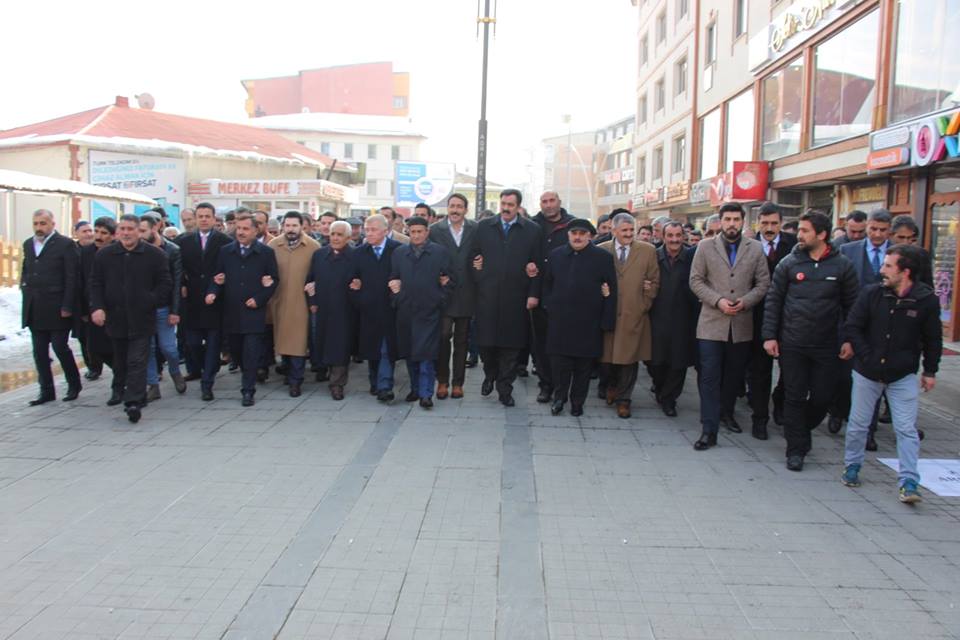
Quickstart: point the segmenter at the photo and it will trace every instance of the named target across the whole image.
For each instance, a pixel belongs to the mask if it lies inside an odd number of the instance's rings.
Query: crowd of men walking
[[[22,276],[23,324],[31,330],[41,393],[31,406],[56,399],[49,352],[52,347],[68,382],[64,402],[77,399],[83,383],[68,341],[71,331],[80,341],[89,380],[112,368],[110,406],[123,404],[130,422],[138,422],[147,403],[158,399],[164,363],[177,393],[186,393],[188,381],[199,381],[202,400],[211,401],[221,365],[240,370],[242,406],[253,406],[257,387],[276,365],[294,398],[301,395],[308,365],[336,401],[343,400],[352,362],[366,362],[370,394],[386,404],[394,400],[396,362],[404,359],[411,384],[406,400],[429,410],[436,399],[465,397],[465,369],[483,360],[482,396],[496,393],[503,406],[514,406],[513,385],[532,357],[539,382],[538,402],[550,404],[551,414],[582,415],[592,378],[598,378],[597,393],[622,418],[629,418],[641,361],[645,364],[655,399],[665,415],[674,418],[689,368],[696,368],[702,431],[693,448],[703,452],[717,445],[720,428],[741,434],[734,410],[738,397],[749,396],[753,438],[767,440],[772,399],[774,421],[783,426],[787,469],[801,471],[812,446],[812,432],[829,414],[828,431],[838,433],[847,421],[843,483],[857,487],[865,450],[876,449],[874,434],[884,396],[897,438],[900,500],[919,501],[917,461],[922,433],[917,431],[918,391],[933,389],[942,347],[938,300],[932,291],[930,257],[917,244],[918,230],[912,219],[880,210],[847,214],[842,234],[835,234],[829,216],[809,209],[787,233],[779,206],[766,202],[759,210],[756,236],[744,227],[746,213],[739,203],[724,204],[698,231],[667,217],[639,227],[630,211],[618,210],[594,224],[566,213],[556,192],[543,193],[537,215],[526,217],[519,190],[502,191],[499,212],[468,220],[468,199],[451,194],[442,220],[425,204],[405,220],[388,206],[361,222],[326,213],[316,221],[294,210],[284,214],[273,234],[268,214],[240,208],[222,217],[206,202],[182,214],[183,231],[166,225],[163,209],[76,224],[76,242],[56,232],[52,213],[40,209],[33,215],[34,236],[25,241]],[[779,360],[779,381],[773,385],[774,359]]]

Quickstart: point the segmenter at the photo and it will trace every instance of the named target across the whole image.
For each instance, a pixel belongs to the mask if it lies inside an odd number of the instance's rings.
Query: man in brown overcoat
[[[303,232],[301,213],[291,210],[283,218],[282,233],[268,243],[275,253],[280,277],[278,289],[270,301],[269,310],[273,319],[274,343],[276,352],[281,355],[289,384],[289,396],[299,397],[304,376],[309,333],[309,311],[304,288],[310,268],[313,253],[321,247],[318,243]]]
[[[651,327],[648,315],[659,288],[659,270],[656,251],[652,245],[634,239],[636,222],[630,213],[618,213],[613,220],[613,239],[598,246],[613,255],[617,276],[617,313],[615,330],[605,334],[602,362],[611,364],[607,386],[607,403],[616,405],[618,417],[630,418],[630,402],[637,378],[639,361],[651,359]]]

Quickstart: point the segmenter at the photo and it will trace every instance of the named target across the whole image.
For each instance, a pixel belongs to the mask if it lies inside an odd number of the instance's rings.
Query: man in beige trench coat
[[[275,253],[279,272],[279,286],[269,305],[268,313],[272,314],[275,350],[281,355],[289,384],[289,396],[296,397],[301,396],[301,387],[304,377],[309,331],[309,311],[304,288],[313,253],[320,248],[319,243],[303,233],[301,213],[291,210],[283,217],[282,233],[268,243]]]
[[[637,379],[639,361],[651,359],[651,327],[648,314],[659,288],[659,269],[655,248],[649,243],[635,240],[636,221],[630,213],[618,213],[613,220],[613,239],[598,246],[613,254],[617,277],[617,313],[615,330],[605,334],[602,362],[610,365],[606,399],[609,405],[615,403],[618,416],[629,419],[631,398]]]

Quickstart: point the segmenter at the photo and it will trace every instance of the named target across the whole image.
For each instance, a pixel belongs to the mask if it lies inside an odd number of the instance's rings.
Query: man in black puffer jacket
[[[812,442],[811,433],[825,417],[841,369],[839,360],[849,360],[853,354],[852,345],[842,340],[841,327],[857,296],[858,280],[854,265],[830,245],[831,221],[824,213],[810,209],[800,217],[797,248],[777,265],[765,303],[763,328],[761,333],[766,353],[779,358],[785,390],[784,433],[787,443],[787,469],[800,472]]]

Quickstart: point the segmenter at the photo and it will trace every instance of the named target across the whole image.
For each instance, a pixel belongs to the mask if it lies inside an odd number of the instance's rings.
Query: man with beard
[[[753,306],[762,303],[770,282],[769,271],[759,241],[742,237],[744,210],[740,204],[728,203],[721,206],[719,211],[721,231],[720,235],[699,244],[691,267],[690,288],[702,303],[697,330],[700,370],[699,390],[700,394],[702,434],[694,444],[696,450],[701,451],[716,446],[719,426],[722,422],[730,432],[739,434],[742,430],[734,418],[734,404],[743,381],[753,336]]]
[[[299,397],[305,374],[305,359],[307,352],[309,329],[309,315],[307,302],[303,289],[310,269],[313,253],[320,248],[318,243],[303,232],[302,215],[296,211],[288,211],[284,216],[280,235],[267,244],[275,253],[280,281],[276,291],[270,301],[269,309],[272,314],[275,350],[280,354],[286,374],[290,397]]]
[[[266,307],[276,289],[279,278],[275,253],[269,246],[257,241],[257,226],[251,214],[240,213],[236,217],[236,240],[221,249],[205,301],[207,305],[214,305],[218,298],[223,298],[223,330],[227,337],[231,358],[238,359],[241,376],[242,407],[253,406],[259,366],[262,362],[266,330]]]
[[[754,309],[754,335],[749,372],[750,394],[752,413],[752,436],[763,441],[768,438],[767,427],[769,420],[769,409],[772,384],[773,358],[763,349],[762,333],[764,304],[759,304]],[[760,207],[759,216],[760,239],[771,278],[778,263],[791,253],[797,241],[796,235],[781,233],[782,216],[779,207],[771,202],[766,202]],[[783,424],[784,390],[781,376],[772,394],[775,423]]]
[[[771,357],[779,358],[785,390],[784,435],[786,439],[787,469],[800,472],[812,445],[811,433],[825,417],[841,372],[841,360],[849,360],[853,354],[851,344],[842,340],[841,327],[857,296],[857,278],[853,264],[830,246],[831,221],[824,213],[809,209],[799,220],[797,249],[781,261],[774,273],[773,282],[766,300],[762,333],[764,348]]]
[[[657,295],[659,286],[659,272],[655,249],[652,245],[635,239],[636,220],[630,213],[621,213],[613,218],[613,241],[602,244],[599,248],[608,252],[614,260],[617,286],[615,328],[605,333],[602,363],[609,365],[606,383],[606,400],[608,405],[616,405],[617,416],[624,419],[631,417],[631,400],[638,374],[639,362],[649,360],[651,356],[651,331],[648,313]]]
[[[473,266],[477,287],[476,343],[481,353],[485,377],[481,387],[481,395],[488,396],[496,386],[501,404],[507,407],[515,406],[512,390],[516,375],[518,355],[528,343],[529,310],[538,307],[541,287],[538,270],[543,244],[543,235],[539,224],[517,215],[523,196],[517,189],[506,189],[500,193],[501,214],[479,221]],[[538,400],[544,397],[542,388]],[[551,400],[548,394],[543,401]]]
[[[567,226],[568,244],[554,249],[546,262],[543,289],[544,305],[552,315],[547,331],[546,349],[550,357],[555,384],[551,413],[558,416],[569,398],[571,405],[571,416],[581,416],[588,391],[591,371],[595,360],[604,353],[604,332],[614,330],[617,313],[617,274],[612,256],[606,245],[598,247],[590,243],[595,230],[588,220],[574,219]],[[627,214],[631,226],[634,219]]]
[[[176,336],[176,327],[180,321],[182,270],[181,250],[178,245],[162,237],[157,231],[162,223],[156,214],[148,213],[141,216],[139,229],[142,240],[148,244],[162,250],[167,257],[172,286],[169,301],[159,306],[156,312],[156,331],[150,342],[150,352],[147,363],[147,394],[146,399],[148,403],[160,399],[159,378],[161,371],[158,360],[157,346],[167,362],[171,377],[177,393],[185,393],[187,386],[179,368],[180,358]]]
[[[355,250],[350,245],[351,227],[346,221],[335,221],[329,227],[329,244],[313,253],[305,288],[314,324],[313,334],[316,336],[312,356],[315,362],[326,368],[331,396],[336,401],[343,400],[345,387],[348,380],[348,369],[356,323],[355,313],[350,301],[350,284],[354,281],[355,269],[353,258]]]
[[[23,243],[20,286],[22,295],[22,326],[30,329],[32,341],[34,362],[37,369],[40,395],[29,403],[31,407],[54,400],[56,395],[49,354],[51,346],[60,363],[66,377],[68,388],[63,400],[71,401],[77,398],[81,389],[80,373],[68,342],[70,330],[73,325],[77,302],[79,263],[79,251],[73,240],[56,232],[53,213],[39,208],[33,215],[34,235]]]
[[[567,233],[569,225],[575,218],[562,208],[559,196],[556,191],[545,191],[540,198],[540,212],[531,219],[541,228],[543,244],[541,250],[543,265],[538,265],[538,268],[546,265],[553,250],[567,244],[568,240]],[[533,329],[532,352],[539,379],[539,392],[536,402],[545,403],[550,402],[553,395],[553,384],[550,358],[546,350],[546,344],[548,321],[548,312],[541,304],[531,311]]]
[[[183,233],[191,233],[197,230],[195,209],[186,208],[181,211],[180,218],[181,226],[182,224]]]
[[[864,459],[866,441],[877,400],[885,391],[889,403],[897,442],[899,498],[901,502],[914,503],[922,500],[918,489],[919,475],[917,470],[920,442],[915,426],[918,412],[918,386],[925,392],[933,390],[942,350],[942,334],[939,302],[931,286],[913,280],[913,272],[922,270],[925,257],[918,247],[902,244],[888,250],[881,268],[882,285],[870,285],[860,293],[847,321],[846,330],[854,348],[853,397],[845,444],[843,484],[854,487],[860,485],[859,472]],[[918,384],[917,375],[922,353],[922,374]]]
[[[409,243],[393,252],[392,268],[388,286],[394,297],[397,316],[398,357],[406,359],[410,378],[411,394],[416,393],[421,407],[427,410],[433,406],[432,397],[436,380],[435,363],[438,357],[444,308],[455,285],[450,278],[453,271],[450,255],[444,247],[428,240],[429,229],[427,219],[416,215],[408,218]]]
[[[135,423],[140,420],[142,409],[146,403],[146,376],[150,342],[157,325],[157,309],[169,303],[172,290],[169,261],[163,251],[141,240],[138,216],[128,214],[121,216],[117,227],[118,241],[97,251],[90,280],[91,321],[98,326],[105,326],[113,345],[113,362],[114,378],[109,405],[124,403],[129,422]]]
[[[688,368],[696,364],[697,358],[696,326],[700,308],[700,302],[690,289],[689,277],[695,249],[683,247],[683,229],[678,221],[669,221],[662,229],[664,243],[656,252],[659,271],[659,287],[650,312],[650,320],[652,328],[652,352],[648,369],[652,378],[655,397],[665,415],[669,417],[677,417],[676,403],[683,389]]]
[[[80,248],[80,276],[79,291],[80,301],[79,310],[84,327],[88,353],[90,360],[87,364],[88,370],[84,377],[89,380],[95,380],[101,377],[104,363],[112,368],[112,343],[104,328],[90,322],[89,283],[96,253],[101,249],[115,241],[116,223],[113,217],[103,216],[94,220],[94,244]]]
[[[315,238],[320,244],[322,248],[328,245],[330,241],[330,233],[331,225],[338,220],[338,216],[333,211],[326,211],[321,214],[317,225],[315,225],[316,233]]]

